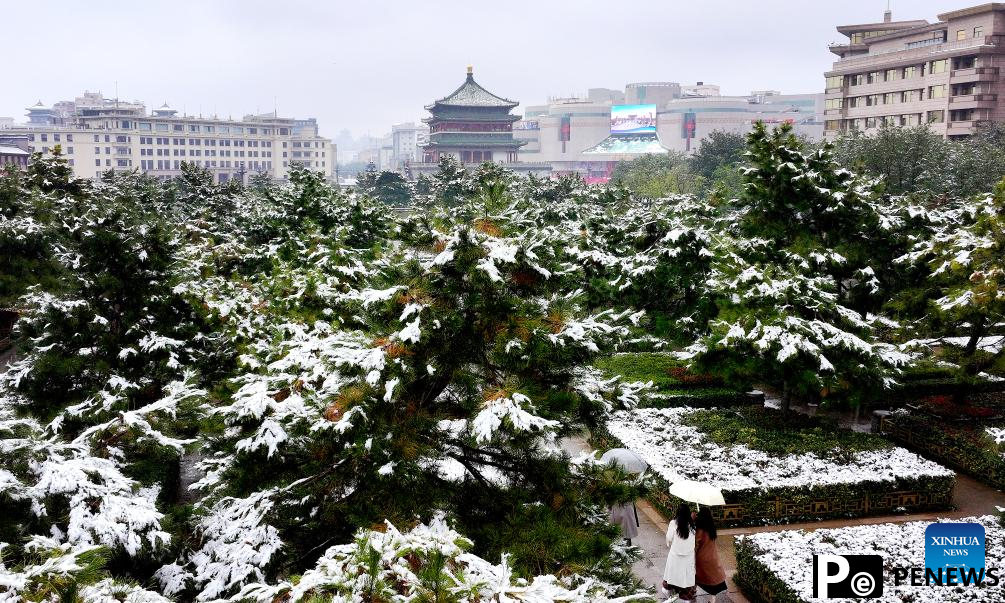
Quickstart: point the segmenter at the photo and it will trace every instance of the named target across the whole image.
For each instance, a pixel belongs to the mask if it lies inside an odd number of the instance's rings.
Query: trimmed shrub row
[[[711,508],[719,526],[733,527],[780,524],[836,518],[845,518],[951,509],[955,476],[902,476],[894,482],[865,480],[850,484],[835,484],[801,487],[787,487],[722,491],[727,505]],[[672,517],[674,510],[681,501],[668,492],[670,484],[660,475],[651,473],[652,485],[647,495],[649,502],[665,517]],[[600,451],[626,446],[604,428],[598,428],[591,435],[591,444]]]
[[[881,421],[879,430],[891,439],[904,447],[944,465],[952,467],[982,482],[1000,490],[1005,490],[1005,460],[998,446],[985,435],[983,427],[959,426],[944,423],[929,416],[895,413]]]
[[[766,566],[755,558],[758,552],[755,547],[748,539],[740,537],[735,539],[734,547],[737,571],[734,575],[734,580],[741,589],[751,603],[806,603],[793,590],[780,579]]]

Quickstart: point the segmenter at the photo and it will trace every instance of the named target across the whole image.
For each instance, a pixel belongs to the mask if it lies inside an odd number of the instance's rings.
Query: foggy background
[[[517,113],[552,96],[583,94],[590,86],[620,89],[632,81],[706,82],[721,85],[723,94],[746,94],[755,89],[773,89],[788,93],[822,92],[824,73],[836,57],[827,51],[827,43],[843,39],[834,29],[839,24],[881,22],[886,0],[809,1],[805,0],[600,1],[370,0],[366,2],[246,1],[17,1],[0,3],[5,55],[0,67],[0,115],[24,121],[25,108],[40,100],[47,105],[95,90],[120,99],[145,101],[149,111],[165,102],[191,115],[234,117],[277,109],[282,116],[318,118],[322,135],[337,138],[385,133],[392,123],[422,119],[425,105],[452,92],[464,80],[466,65],[473,65],[476,79],[490,91],[520,102]],[[979,3],[975,1],[894,0],[893,20],[934,19],[940,13]]]

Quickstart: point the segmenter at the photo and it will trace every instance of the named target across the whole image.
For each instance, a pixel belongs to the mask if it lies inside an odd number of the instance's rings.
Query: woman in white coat
[[[666,537],[666,542],[669,552],[663,576],[663,588],[675,594],[683,601],[693,601],[696,597],[696,584],[695,533],[694,524],[690,509],[686,503],[682,502],[677,508],[674,519],[670,521]]]

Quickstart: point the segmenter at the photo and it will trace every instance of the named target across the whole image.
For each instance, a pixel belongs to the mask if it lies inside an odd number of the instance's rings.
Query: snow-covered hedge
[[[600,445],[621,446],[634,450],[648,462],[659,484],[651,496],[654,503],[668,514],[675,501],[663,491],[669,484],[682,479],[704,481],[721,489],[728,504],[716,509],[725,523],[731,525],[787,522],[810,518],[858,516],[904,510],[948,508],[955,479],[952,471],[901,448],[846,453],[839,461],[808,453],[778,456],[740,444],[725,446],[716,443],[694,426],[686,424],[682,419],[697,409],[683,408],[639,409],[615,412],[607,424],[607,434],[599,434]],[[916,492],[920,497],[887,496],[895,492]]]
[[[1005,446],[1001,443],[1005,434],[1005,428],[983,427],[965,424],[957,425],[927,415],[913,414],[905,410],[895,412],[882,423],[882,430],[889,437],[902,445],[957,469],[987,484],[999,489],[1005,488]]]
[[[781,603],[799,603],[822,600],[812,598],[812,555],[817,554],[878,554],[884,557],[884,591],[882,597],[870,599],[879,603],[923,602],[928,603],[997,603],[1005,600],[1005,585],[970,587],[911,586],[908,579],[895,586],[892,567],[925,567],[924,532],[930,522],[910,522],[897,524],[890,523],[808,531],[798,530],[759,533],[738,537],[736,546],[737,568],[736,581],[750,597]],[[986,529],[986,568],[1002,568],[1005,564],[1005,532],[994,515],[948,520],[954,522],[978,522]],[[833,603],[852,603],[861,599],[826,599]]]

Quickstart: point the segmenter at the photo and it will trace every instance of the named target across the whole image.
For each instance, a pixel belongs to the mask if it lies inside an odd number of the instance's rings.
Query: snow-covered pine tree
[[[782,386],[783,409],[794,394],[809,400],[836,399],[855,403],[878,395],[890,380],[890,372],[908,361],[908,356],[878,338],[880,330],[894,326],[892,322],[867,311],[883,288],[881,269],[890,250],[879,241],[890,224],[876,202],[873,184],[836,165],[827,146],[807,154],[786,124],[770,131],[760,122],[749,135],[744,195],[738,200],[736,236],[731,246],[723,247],[708,286],[717,293],[718,316],[709,323],[709,333],[685,350],[683,357],[696,360],[702,367],[747,384],[759,379]]]

